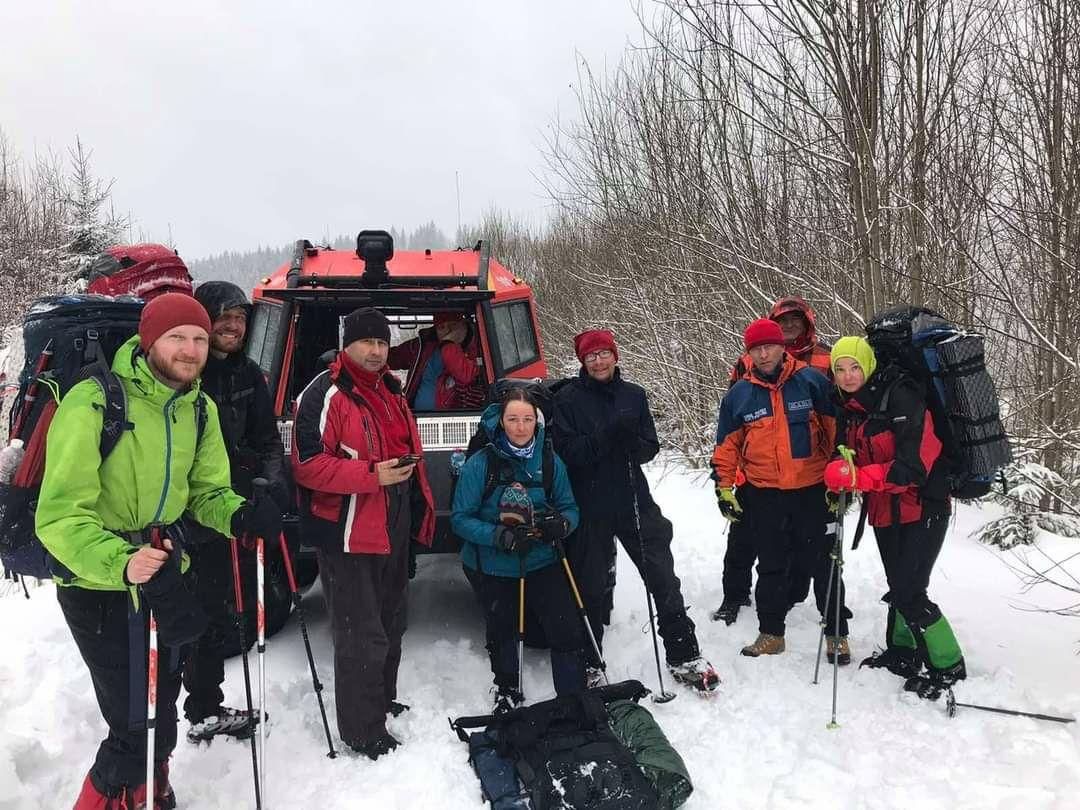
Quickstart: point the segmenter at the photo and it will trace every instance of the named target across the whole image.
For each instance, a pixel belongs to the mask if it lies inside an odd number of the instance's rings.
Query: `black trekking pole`
[[[302,597],[298,589],[292,564],[284,533],[279,536],[279,543],[288,584],[294,605],[296,609],[314,688],[328,744],[328,758],[337,758],[328,721],[322,694],[324,687],[318,677],[305,619],[302,602]],[[253,479],[253,491],[256,496],[264,492],[268,485],[268,481],[262,477]]]
[[[651,592],[648,581],[647,568],[645,561],[645,544],[641,529],[640,511],[634,472],[634,463],[632,457],[628,457],[629,484],[632,495],[635,529],[638,535],[642,563],[640,571],[645,589],[654,654],[658,676],[659,694],[652,694],[652,700],[657,703],[668,703],[676,697],[676,693],[667,692],[664,685],[660,660],[655,616]]]
[[[554,545],[567,577],[570,588],[598,662],[605,684],[610,684],[606,670],[606,664],[595,636],[574,576],[567,558],[562,539],[555,541]]]
[[[525,556],[519,549],[519,598],[517,655],[518,661],[518,690],[519,698],[524,701],[523,683],[525,623]]]
[[[832,597],[834,581],[839,588],[839,582],[837,562],[838,555],[837,546],[841,536],[839,529],[843,516],[842,510],[845,505],[846,493],[841,493],[838,497],[837,519],[834,524],[837,528],[834,532],[834,540],[830,553],[831,561],[825,604],[825,610],[827,611],[829,602]],[[819,675],[820,665],[827,627],[827,616],[823,612],[820,622],[821,632],[819,636],[819,641],[813,679],[812,683],[816,685],[819,681]],[[834,650],[834,660],[837,658]]]
[[[846,503],[846,493],[842,490],[838,496],[835,550],[835,581],[836,585],[833,595],[835,602],[834,625],[834,637],[838,642],[840,637],[839,633],[841,613],[841,592],[843,561],[843,520]],[[833,667],[832,711],[831,721],[826,728],[837,729],[839,725],[836,720],[839,662],[839,649],[838,644],[834,644]],[[826,601],[826,611],[828,608],[828,601]]]
[[[956,701],[953,691],[950,687],[947,691],[946,704],[946,713],[950,718],[955,716],[957,706],[995,713],[1061,723],[1075,723],[1075,718],[1071,717],[1057,716],[1031,712],[960,702]]]
[[[230,540],[233,575],[235,610],[236,623],[240,644],[248,715],[250,719],[256,717],[253,702],[245,625],[237,543],[236,539]],[[262,809],[259,773],[259,767],[254,730],[249,737],[251,752],[256,806],[257,810]],[[263,722],[265,718],[259,718],[259,723]]]

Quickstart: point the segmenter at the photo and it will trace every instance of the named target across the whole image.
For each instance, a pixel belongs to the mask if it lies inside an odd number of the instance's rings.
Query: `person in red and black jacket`
[[[815,313],[806,301],[798,296],[787,296],[776,300],[767,317],[779,325],[783,334],[785,350],[789,355],[826,375],[831,381],[830,346],[817,337]],[[727,544],[722,577],[724,597],[721,606],[711,614],[714,621],[722,620],[729,625],[736,621],[740,607],[750,605],[752,570],[756,559],[752,541],[738,523],[728,526]],[[809,594],[810,578],[805,573],[792,570],[789,599],[793,605],[803,601]],[[744,353],[734,365],[729,378],[729,389],[745,376],[753,367],[753,361],[749,353]],[[736,486],[743,484],[746,479],[740,474],[736,481]]]
[[[434,530],[433,502],[423,463],[404,458],[422,453],[417,427],[397,381],[386,365],[390,335],[389,320],[374,308],[362,308],[344,318],[343,349],[330,366],[302,391],[295,413],[292,463],[300,500],[301,529],[306,544],[315,546],[330,615],[335,657],[336,710],[340,735],[351,748],[375,760],[399,745],[385,727],[386,713],[398,714],[408,708],[396,701],[396,684],[404,627],[409,544],[412,539],[430,547]]]
[[[868,342],[860,337],[843,337],[830,352],[838,391],[837,441],[847,455],[830,462],[825,471],[825,483],[832,492],[843,490],[863,492],[869,521],[874,530],[890,590],[884,599],[889,605],[885,650],[862,661],[862,666],[883,667],[907,679],[904,688],[935,700],[943,690],[967,676],[964,660],[951,626],[927,593],[931,572],[944,540],[951,510],[947,466],[922,384],[893,365],[876,372],[876,357]],[[928,668],[925,675],[919,674],[923,664]]]
[[[390,349],[387,363],[391,369],[409,369],[404,396],[414,411],[433,411],[480,408],[486,399],[486,385],[477,363],[478,337],[474,326],[462,313],[435,313],[433,327],[422,330],[419,336]]]

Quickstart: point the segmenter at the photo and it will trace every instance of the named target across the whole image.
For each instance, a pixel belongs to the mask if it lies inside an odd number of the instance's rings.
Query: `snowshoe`
[[[944,669],[929,669],[926,673],[908,678],[905,682],[904,687],[905,691],[914,692],[922,699],[931,700],[936,700],[956,683],[966,678],[966,666],[962,657],[959,662],[951,667]]]
[[[383,734],[373,740],[363,743],[350,743],[350,748],[372,760],[376,760],[380,757],[396,749],[400,745],[399,741],[386,731]]]
[[[492,714],[499,715],[507,713],[518,707],[524,703],[524,695],[516,689],[505,687],[493,687],[492,691],[493,697],[493,703]]]
[[[711,617],[713,621],[724,621],[729,626],[736,622],[740,608],[744,606],[750,606],[750,600],[747,598],[742,600],[724,600],[719,608],[712,613]]]
[[[192,723],[187,732],[187,740],[194,744],[211,741],[215,736],[222,735],[233,737],[242,740],[250,738],[255,732],[258,722],[257,714],[250,714],[245,710],[229,708],[224,706],[219,708],[218,713],[205,718],[198,722]]]
[[[598,667],[587,666],[585,672],[586,688],[591,689],[596,688],[604,685],[607,681],[604,670]]]
[[[895,647],[891,647],[884,650],[880,650],[861,661],[860,667],[885,668],[893,674],[907,679],[917,676],[921,668],[917,660],[915,650]]]
[[[715,691],[720,686],[720,678],[711,664],[700,656],[680,664],[669,664],[669,670],[676,681],[703,693],[709,693]]]
[[[405,712],[410,711],[410,706],[396,701],[390,701],[390,702],[387,708],[387,713],[396,718]]]

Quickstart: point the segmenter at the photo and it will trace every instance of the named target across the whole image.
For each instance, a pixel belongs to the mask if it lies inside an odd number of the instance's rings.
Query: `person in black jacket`
[[[575,336],[575,352],[582,365],[579,376],[561,387],[555,397],[554,446],[567,466],[573,490],[582,514],[578,530],[567,542],[568,559],[577,578],[591,626],[599,643],[610,617],[615,581],[615,536],[634,563],[655,600],[660,634],[663,638],[668,666],[677,680],[708,691],[720,684],[715,670],[700,654],[694,623],[687,615],[671,551],[673,530],[652,497],[641,466],[654,458],[660,448],[644,388],[621,379],[614,335],[608,330],[589,330]],[[589,682],[600,680],[594,660]]]
[[[209,355],[202,377],[202,388],[215,402],[229,459],[232,485],[236,492],[250,498],[253,478],[262,477],[270,481],[269,493],[277,505],[285,510],[289,504],[284,452],[267,384],[261,368],[243,352],[250,304],[242,290],[230,282],[212,281],[201,284],[194,295],[207,311],[212,324]],[[232,624],[229,602],[232,591],[232,568],[229,545],[213,537],[213,531],[187,520],[186,533],[199,600],[209,620],[208,628],[194,645],[184,669],[183,683],[188,693],[183,709],[190,725],[187,735],[190,742],[206,741],[219,734],[246,738],[258,721],[245,711],[223,706],[224,642]]]

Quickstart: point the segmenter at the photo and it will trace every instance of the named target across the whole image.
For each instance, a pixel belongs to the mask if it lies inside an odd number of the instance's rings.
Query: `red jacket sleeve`
[[[343,420],[345,415],[342,409],[345,398],[329,380],[329,373],[324,380],[318,380],[305,390],[297,406],[294,420],[291,459],[296,483],[310,490],[338,494],[367,494],[377,492],[380,486],[374,460],[359,457],[359,450],[364,448],[365,436],[343,437]]]
[[[462,386],[471,384],[476,378],[478,370],[475,355],[459,344],[447,340],[440,347],[441,356],[446,370],[454,379],[457,384]]]

